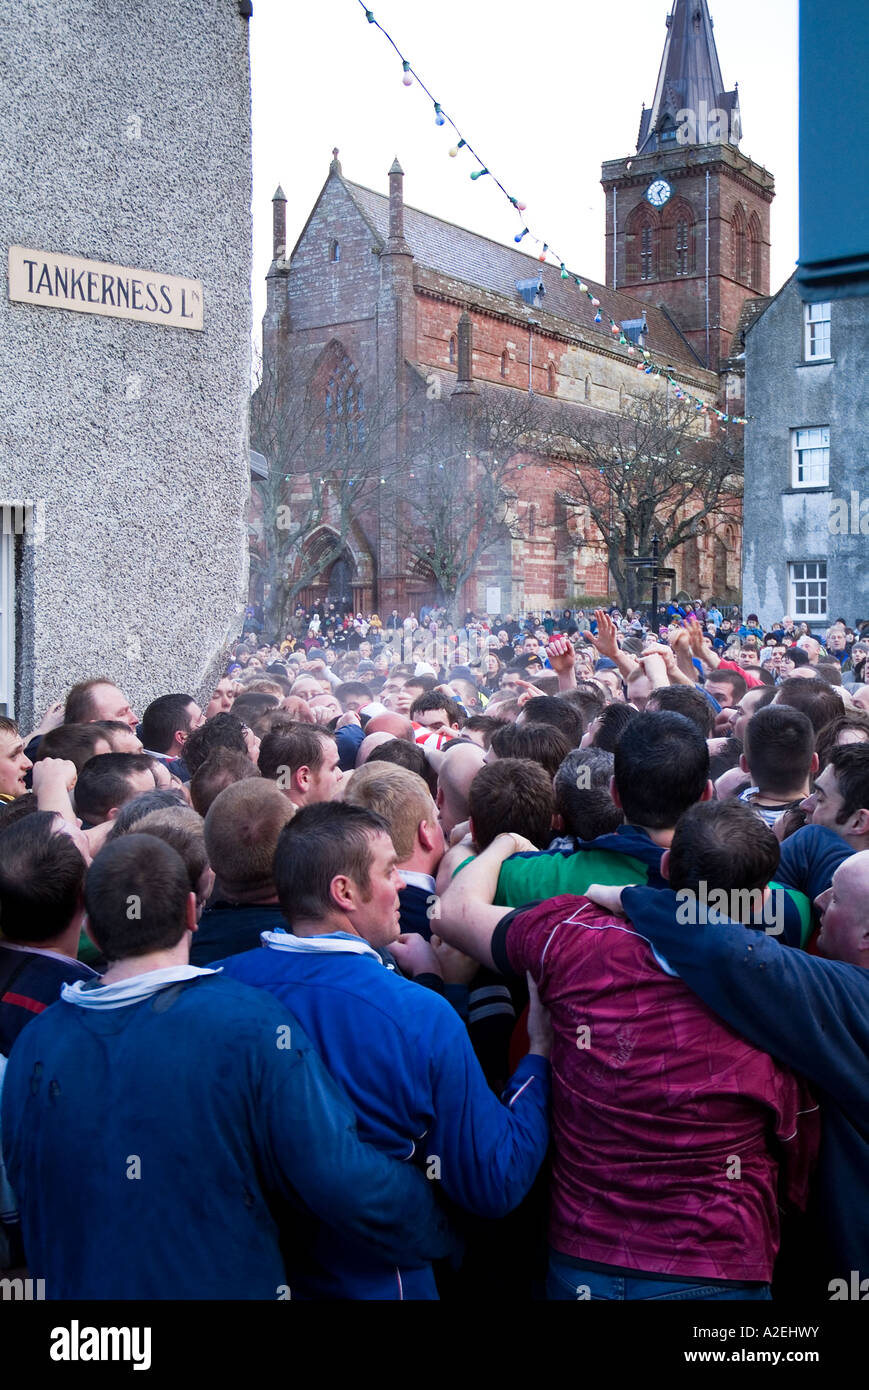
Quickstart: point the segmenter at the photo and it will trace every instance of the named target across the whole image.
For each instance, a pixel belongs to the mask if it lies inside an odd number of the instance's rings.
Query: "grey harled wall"
[[[830,338],[833,363],[803,365],[803,305],[794,279],[790,281],[746,335],[746,414],[745,471],[743,612],[757,611],[765,628],[789,611],[788,562],[826,560],[828,568],[828,613],[831,620],[842,615],[848,623],[869,618],[869,535],[832,533],[830,526],[831,503],[840,498],[849,504],[852,489],[862,502],[869,499],[869,373],[869,299],[833,300]],[[830,486],[825,489],[791,488],[790,430],[796,427],[830,425]]]
[[[250,341],[251,155],[248,29],[235,0],[62,0],[27,0],[0,13],[0,202],[3,230],[0,311],[0,500],[41,497],[45,503],[45,540],[25,546],[20,585],[19,716],[24,722],[83,676],[107,672],[128,693],[138,713],[155,694],[177,689],[198,693],[230,632],[239,630],[247,566],[243,508],[248,489],[247,421]],[[204,287],[204,331],[198,332],[8,302],[6,279],[10,243],[199,279]]]

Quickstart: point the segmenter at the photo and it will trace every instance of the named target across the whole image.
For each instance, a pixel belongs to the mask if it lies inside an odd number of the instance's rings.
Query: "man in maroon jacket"
[[[818,1145],[818,1107],[803,1083],[770,1056],[749,1045],[704,1006],[630,923],[604,912],[586,898],[566,895],[507,913],[491,904],[502,860],[517,849],[515,836],[502,836],[462,872],[442,899],[442,937],[508,976],[530,971],[552,1018],[553,1138],[548,1297],[556,1299],[767,1299],[779,1240],[779,1201],[805,1206],[809,1169]],[[681,817],[660,867],[685,903],[685,925],[717,905],[716,892],[726,894],[731,920],[739,904],[750,924],[778,862],[778,842],[747,806],[734,801],[699,803]]]

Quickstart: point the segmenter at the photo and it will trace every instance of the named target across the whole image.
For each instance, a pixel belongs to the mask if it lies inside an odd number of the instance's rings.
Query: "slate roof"
[[[698,121],[703,108],[709,113],[716,108],[725,110],[732,125],[732,113],[739,113],[738,91],[725,92],[707,0],[675,0],[673,11],[667,18],[667,35],[652,107],[643,109],[637,147],[638,153],[648,153],[659,149],[657,132],[663,119],[673,126],[677,125],[677,113],[681,110],[693,110]]]
[[[489,311],[507,313],[525,322],[532,316],[544,326],[571,332],[581,329],[582,337],[612,348],[615,340],[609,325],[609,316],[619,322],[645,318],[649,327],[646,345],[658,358],[694,371],[703,370],[666,316],[656,307],[583,277],[591,292],[601,300],[602,324],[594,324],[595,308],[572,280],[562,280],[559,266],[541,263],[517,247],[507,246],[404,204],[404,234],[415,260],[415,281],[419,287],[446,294]],[[389,198],[337,175],[382,246],[388,238]],[[515,282],[539,275],[546,289],[539,309],[529,307],[518,295]]]

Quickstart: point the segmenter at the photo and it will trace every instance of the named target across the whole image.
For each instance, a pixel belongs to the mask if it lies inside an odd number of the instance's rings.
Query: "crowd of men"
[[[869,685],[862,682],[869,641],[841,621],[814,635],[786,617],[768,629],[710,608],[674,606],[652,625],[628,609],[447,625],[437,612],[372,620],[300,613],[283,641],[265,642],[247,626],[207,701],[187,692],[160,693],[139,713],[107,673],[75,684],[31,732],[0,716],[0,1266],[44,1280],[48,1299],[433,1299],[676,1300],[842,1299],[869,1281]]]

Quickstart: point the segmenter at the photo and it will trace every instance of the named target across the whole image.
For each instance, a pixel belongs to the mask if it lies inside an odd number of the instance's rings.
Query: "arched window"
[[[508,355],[506,350],[502,352],[500,360],[500,373],[501,377],[506,379],[508,372]]]
[[[628,283],[646,282],[657,279],[659,275],[660,233],[657,217],[647,205],[642,204],[629,215],[626,230],[626,275]]]
[[[758,291],[762,289],[763,271],[763,248],[761,226],[757,214],[753,212],[750,218],[748,227],[750,284],[752,288]]]
[[[450,365],[455,365],[457,357],[457,340],[456,335],[450,335],[449,344],[449,361]]]
[[[590,375],[587,374],[585,378],[584,389],[584,397],[585,401],[591,401],[591,388],[592,384]]]
[[[550,363],[547,368],[547,391],[551,394],[555,394],[556,390],[556,374],[555,367]]]
[[[340,243],[336,240],[332,240],[330,247],[330,260],[333,262],[340,262]]]
[[[364,392],[358,377],[357,369],[338,345],[334,345],[331,355],[330,369],[324,395],[324,444],[326,453],[331,454],[344,450],[352,452],[365,443]]]
[[[536,506],[532,504],[528,507],[527,518],[527,528],[529,537],[533,537],[535,533],[536,519]]]
[[[748,278],[747,237],[747,230],[745,214],[741,204],[737,204],[732,217],[731,228],[733,259],[733,278],[745,282]]]

